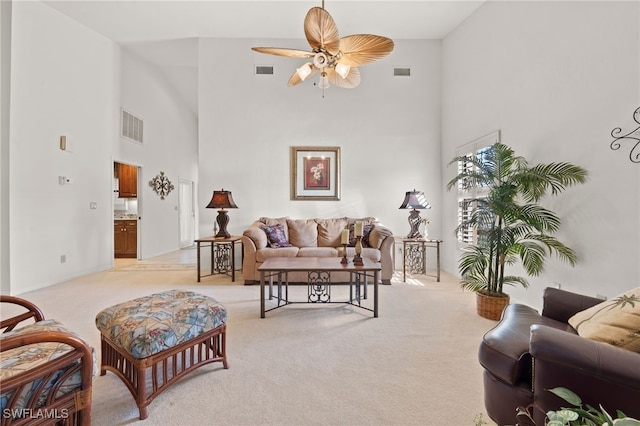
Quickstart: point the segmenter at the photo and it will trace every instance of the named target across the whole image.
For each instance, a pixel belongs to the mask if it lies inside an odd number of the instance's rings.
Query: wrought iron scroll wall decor
[[[611,131],[611,135],[614,139],[610,145],[611,150],[617,150],[621,148],[622,144],[621,142],[629,142],[633,145],[630,150],[629,157],[630,161],[634,163],[640,163],[640,107],[633,112],[633,120],[639,125],[635,129],[625,134],[622,134],[622,130],[619,126]]]
[[[166,195],[168,195],[174,188],[174,187],[170,180],[165,176],[163,171],[161,171],[160,174],[155,177],[149,182],[149,186],[153,188],[154,192],[155,192],[160,196],[161,200],[164,200]]]

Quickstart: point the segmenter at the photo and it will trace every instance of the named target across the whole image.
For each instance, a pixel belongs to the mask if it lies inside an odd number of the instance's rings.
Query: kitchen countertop
[[[114,220],[126,220],[137,219],[139,215],[135,214],[123,214],[117,213],[115,214],[114,215]]]

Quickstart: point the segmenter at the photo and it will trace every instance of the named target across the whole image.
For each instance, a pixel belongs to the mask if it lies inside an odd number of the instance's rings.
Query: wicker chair
[[[45,320],[42,312],[35,304],[17,297],[0,295],[3,315],[14,315],[9,318],[1,320],[0,325],[0,376],[1,382],[0,391],[1,425],[47,424],[70,425],[91,425],[91,402],[92,382],[95,370],[95,360],[93,350],[77,335],[55,320]],[[26,320],[35,322],[16,328],[16,326]]]

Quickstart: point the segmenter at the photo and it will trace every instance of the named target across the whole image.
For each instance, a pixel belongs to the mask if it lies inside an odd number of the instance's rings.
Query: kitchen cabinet
[[[137,258],[137,220],[114,220],[114,258]]]
[[[119,163],[118,164],[118,182],[119,198],[137,198],[137,167],[135,166]]]

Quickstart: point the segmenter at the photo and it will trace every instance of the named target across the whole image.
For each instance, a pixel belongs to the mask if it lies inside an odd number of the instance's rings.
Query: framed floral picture
[[[316,200],[335,201],[340,200],[340,147],[294,147],[291,147],[291,200]]]

